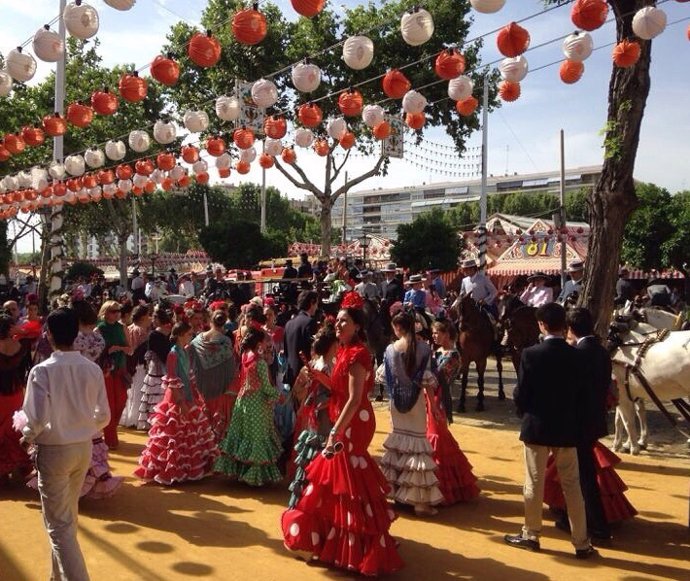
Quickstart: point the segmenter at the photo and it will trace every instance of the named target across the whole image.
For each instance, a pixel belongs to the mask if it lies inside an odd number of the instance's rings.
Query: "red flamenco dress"
[[[604,445],[597,441],[594,445],[593,450],[597,481],[606,520],[609,524],[629,519],[637,514],[636,510],[628,500],[624,493],[628,488],[618,474],[614,467],[622,460]],[[553,510],[565,510],[566,506],[553,456],[551,454],[548,459],[545,482],[544,502]]]
[[[193,384],[193,379],[190,374],[189,357],[184,349],[176,345],[171,350],[167,358],[167,373],[163,380],[163,385],[166,389],[163,400],[157,405],[149,419],[151,426],[147,443],[139,459],[139,466],[134,473],[137,477],[165,485],[171,485],[189,480],[199,480],[210,474],[213,463],[219,453],[215,441],[215,437],[201,397]],[[187,407],[184,411],[181,406],[175,403],[172,390],[182,390]]]
[[[360,403],[352,421],[341,436],[343,449],[329,459],[320,453],[307,467],[306,472],[308,482],[294,508],[283,513],[282,524],[285,545],[288,549],[310,552],[319,561],[368,576],[375,576],[399,570],[403,565],[394,541],[389,532],[390,524],[397,517],[385,499],[389,488],[382,472],[367,450],[375,430],[375,419],[368,395],[373,386],[373,371],[370,353],[359,341],[339,350],[332,378],[332,390],[328,408],[331,421],[335,422],[348,399],[348,379],[350,367],[357,362],[368,371]]]
[[[32,466],[31,461],[27,453],[20,444],[21,433],[13,428],[13,414],[22,408],[24,397],[25,358],[27,351],[22,346],[15,354],[11,355],[0,354],[0,479],[16,472],[26,475],[31,471]]]

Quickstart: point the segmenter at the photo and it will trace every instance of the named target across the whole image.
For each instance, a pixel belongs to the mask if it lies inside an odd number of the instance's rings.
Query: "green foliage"
[[[687,190],[673,195],[670,203],[668,212],[670,221],[672,228],[670,236],[663,242],[662,247],[663,260],[665,266],[674,268],[685,271],[687,276],[689,270],[688,265],[690,262],[690,190]]]
[[[266,237],[261,235],[259,224],[242,219],[238,219],[231,223],[218,223],[202,228],[199,234],[199,239],[203,247],[213,261],[221,263],[227,267],[249,268],[257,264],[262,260],[274,256],[272,252],[278,243],[275,237]]]
[[[421,271],[430,268],[437,268],[443,270],[454,270],[457,266],[457,262],[462,246],[461,240],[452,224],[447,220],[443,211],[438,208],[417,217],[411,224],[400,224],[397,229],[397,239],[391,249],[391,258],[402,266],[407,267],[415,271]]]
[[[66,273],[65,278],[73,281],[78,279],[80,276],[89,279],[95,274],[103,275],[103,271],[90,263],[82,262],[74,262],[70,267]]]

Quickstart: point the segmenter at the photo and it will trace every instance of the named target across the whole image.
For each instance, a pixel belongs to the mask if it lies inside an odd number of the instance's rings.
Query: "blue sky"
[[[610,47],[595,52],[585,63],[585,75],[579,83],[568,86],[559,81],[557,65],[529,74],[522,84],[522,96],[518,101],[506,104],[489,117],[489,171],[496,175],[556,170],[558,166],[558,131],[564,128],[566,136],[566,167],[601,164],[602,156],[600,131],[606,119],[608,83],[611,70]],[[690,157],[687,133],[690,123],[688,68],[690,44],[686,36],[687,21],[668,28],[653,44],[652,87],[645,114],[635,174],[638,179],[657,183],[673,192],[690,187],[687,161]],[[107,6],[100,0],[90,0],[99,9],[101,20],[101,52],[107,65],[132,61],[138,66],[146,64],[156,55],[170,26],[181,19],[196,24],[207,0],[138,0],[131,12],[119,12]],[[0,0],[0,50],[5,54],[57,14],[58,0],[34,0],[27,2]],[[539,0],[508,0],[504,9],[494,15],[474,14],[473,37],[539,11],[543,5]],[[422,170],[404,161],[393,161],[389,176],[370,179],[362,187],[382,187],[444,181],[451,179],[431,170]],[[533,46],[574,30],[567,5],[524,23],[531,34]],[[531,70],[563,58],[559,42],[526,54]],[[690,16],[690,4],[668,1],[659,4],[667,13],[669,22]],[[310,174],[318,180],[323,162],[304,150],[298,150],[298,155]],[[593,33],[595,47],[615,40],[615,27],[610,23]],[[276,170],[267,171],[267,182],[294,196],[298,194]],[[486,38],[482,56],[485,63],[499,58],[495,45],[495,36]],[[368,160],[352,159],[348,167],[351,176],[369,168]],[[432,141],[451,143],[441,129],[427,130],[426,137]],[[288,0],[278,0],[278,4],[290,18],[295,14]],[[242,181],[260,181],[260,170],[254,168]],[[47,74],[48,64],[39,64],[39,76]],[[332,5],[357,5],[356,1],[349,0]],[[477,134],[469,142],[478,146],[481,137]],[[233,174],[229,181],[237,182],[239,176]]]

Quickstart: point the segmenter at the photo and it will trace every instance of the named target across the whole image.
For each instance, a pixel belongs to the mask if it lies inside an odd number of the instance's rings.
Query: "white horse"
[[[621,423],[629,435],[626,445],[633,454],[639,454],[640,448],[646,447],[647,439],[647,429],[644,405],[639,406],[638,413],[640,417],[641,431],[639,435],[635,421],[635,403],[651,399],[634,372],[629,370],[638,369],[661,402],[668,402],[674,399],[684,398],[690,396],[690,331],[670,332],[667,337],[648,346],[645,355],[638,357],[645,341],[654,339],[657,330],[649,324],[638,323],[634,330],[618,333],[623,344],[615,350],[612,357],[613,369],[620,395],[616,416],[616,427],[614,439],[614,450],[620,450],[622,443]],[[629,388],[629,393],[625,386],[627,380]]]
[[[633,312],[633,316],[643,323],[646,323],[657,329],[666,329],[675,331],[680,330],[684,320],[684,314],[675,314],[658,308],[650,307],[645,307]]]

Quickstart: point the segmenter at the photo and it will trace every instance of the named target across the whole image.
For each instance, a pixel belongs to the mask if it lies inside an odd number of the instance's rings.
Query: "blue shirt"
[[[426,292],[421,289],[411,289],[406,292],[404,298],[404,303],[410,303],[416,308],[425,309],[426,305]]]

